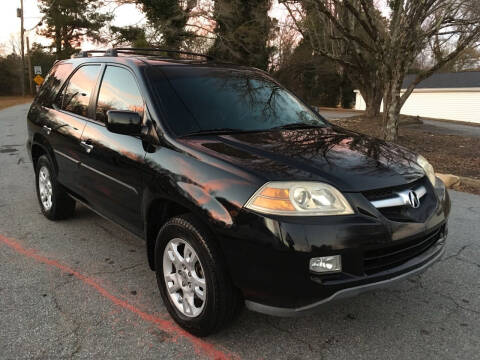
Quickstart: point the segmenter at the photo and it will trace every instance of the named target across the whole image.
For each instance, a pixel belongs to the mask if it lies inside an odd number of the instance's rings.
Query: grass
[[[23,97],[21,96],[0,96],[0,110],[16,105],[32,102],[32,97],[28,96]]]

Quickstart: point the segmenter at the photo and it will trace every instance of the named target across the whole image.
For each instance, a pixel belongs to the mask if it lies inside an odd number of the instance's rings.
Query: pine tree
[[[255,67],[266,70],[268,66],[269,57],[273,49],[268,43],[272,34],[274,23],[268,15],[271,5],[271,0],[252,0],[248,1],[236,0],[215,0],[214,19],[216,23],[215,33],[216,39],[210,51],[212,55],[222,60]]]
[[[64,59],[69,57],[75,52],[75,48],[85,39],[96,41],[102,41],[101,30],[112,18],[112,15],[100,12],[99,9],[104,5],[102,1],[92,0],[39,0],[39,6],[40,10],[44,15],[38,34],[46,37],[52,39],[52,48],[54,48],[57,59]]]

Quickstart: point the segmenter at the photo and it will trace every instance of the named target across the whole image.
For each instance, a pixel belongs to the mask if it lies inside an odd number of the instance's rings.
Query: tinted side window
[[[105,71],[99,93],[97,106],[96,109],[96,120],[103,122],[106,122],[106,114],[108,110],[127,110],[136,112],[143,116],[144,107],[143,100],[134,77],[129,71],[123,68],[115,66],[108,66]]]
[[[73,69],[73,65],[69,63],[59,63],[54,66],[49,73],[46,78],[44,83],[41,88],[38,95],[37,100],[40,104],[47,107],[51,107],[56,96],[61,87],[72,71]]]
[[[83,116],[88,116],[88,107],[91,95],[92,95],[100,69],[100,65],[90,65],[86,66],[83,66],[73,74],[63,94],[61,101],[62,105],[62,109]]]

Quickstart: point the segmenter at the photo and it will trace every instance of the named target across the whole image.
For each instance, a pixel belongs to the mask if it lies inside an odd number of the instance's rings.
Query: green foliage
[[[20,95],[22,90],[21,87],[21,66],[22,68],[21,56],[14,53],[0,58],[0,95]],[[30,53],[32,68],[32,75],[33,73],[33,66],[41,66],[42,70],[42,75],[44,78],[51,67],[52,67],[55,60],[55,55],[50,52],[46,52],[41,45],[37,43],[33,43]],[[25,88],[28,92],[29,87],[28,69],[26,69],[25,84]]]
[[[252,66],[266,70],[268,67],[269,58],[273,48],[268,45],[273,29],[275,25],[272,20],[267,14],[271,6],[271,0],[253,0],[249,1],[237,0],[215,0],[214,19],[216,23],[215,33],[216,39],[210,51],[210,54],[221,60],[233,62],[239,64]]]
[[[33,73],[33,66],[41,66],[42,70],[42,76],[45,77],[47,73],[53,65],[55,61],[55,55],[50,52],[46,52],[41,44],[33,43],[30,53],[32,69]]]
[[[135,26],[119,27],[115,26],[111,26],[109,31],[113,34],[112,42],[114,46],[126,45],[139,48],[150,47],[151,45],[146,36],[145,28]]]
[[[279,68],[273,75],[283,84],[294,92],[305,101],[311,105],[322,106],[335,107],[340,104],[346,108],[351,107],[354,95],[351,83],[347,78],[339,74],[334,63],[323,57],[316,55],[312,55],[313,51],[309,42],[303,39],[290,56],[283,62]]]
[[[43,26],[38,31],[39,35],[52,39],[52,48],[54,48],[58,59],[62,59],[70,57],[75,52],[75,48],[79,46],[82,40],[86,38],[96,41],[102,41],[101,30],[107,22],[111,20],[113,16],[109,14],[102,13],[98,10],[103,6],[103,1],[93,0],[39,0],[39,6],[40,10],[44,15]]]
[[[170,0],[137,0],[136,3],[140,5],[148,21],[148,25],[153,28],[160,39],[158,46],[162,46],[167,48],[177,50],[181,48],[185,39],[192,35],[185,28],[189,18],[191,10],[195,7],[197,1],[187,0],[188,1]]]
[[[0,57],[0,95],[21,95],[21,57],[15,54],[11,54],[4,57]]]

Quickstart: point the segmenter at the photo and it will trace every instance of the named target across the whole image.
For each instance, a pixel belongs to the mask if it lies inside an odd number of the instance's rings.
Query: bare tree
[[[383,80],[379,73],[378,63],[374,60],[374,54],[370,49],[375,45],[373,40],[368,35],[351,14],[343,8],[328,2],[327,6],[331,7],[332,14],[340,24],[358,37],[365,44],[370,45],[362,47],[351,41],[347,36],[343,36],[336,28],[333,22],[324,14],[318,10],[316,2],[311,0],[299,1],[286,0],[282,2],[288,11],[297,29],[310,44],[315,53],[333,61],[337,64],[337,71],[340,76],[348,78],[361,93],[366,103],[366,116],[375,117],[379,115],[383,92]],[[371,22],[380,22],[385,21],[377,10],[372,16]],[[366,15],[358,15],[364,17],[366,22]]]
[[[383,131],[385,140],[396,141],[398,134],[398,125],[401,108],[419,83],[457,58],[464,50],[477,42],[480,37],[480,12],[478,0],[385,0],[381,1],[367,0],[299,0],[303,7],[309,9],[309,13],[314,12],[324,23],[331,25],[332,31],[329,35],[330,40],[349,49],[348,54],[354,54],[351,61],[357,68],[361,59],[367,62],[381,82],[384,106],[383,111]],[[415,79],[402,92],[402,84],[405,76],[421,52],[434,40],[438,42],[438,47],[444,49],[431,65],[417,73]],[[349,64],[332,48],[323,47],[318,49],[347,69]],[[384,21],[379,21],[379,11],[384,15]]]

